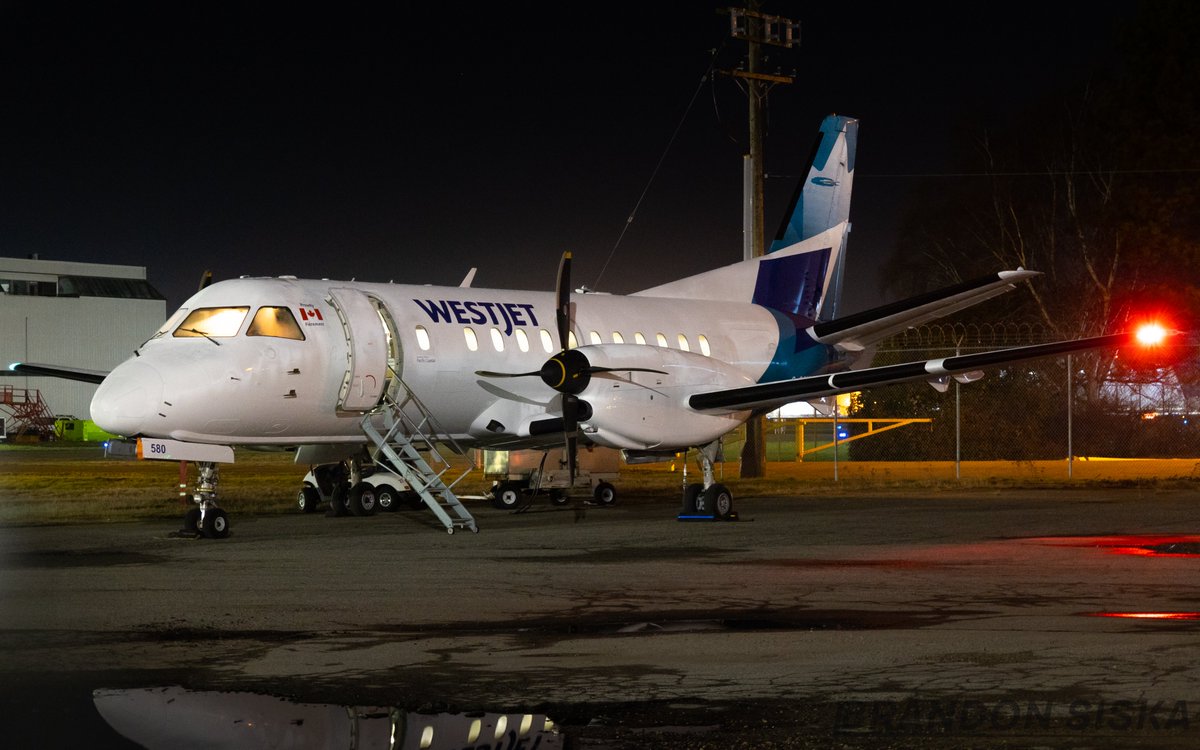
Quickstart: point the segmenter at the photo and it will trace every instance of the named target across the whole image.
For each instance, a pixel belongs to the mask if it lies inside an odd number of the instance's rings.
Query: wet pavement
[[[321,705],[355,718],[358,746],[367,748],[368,729],[435,716],[453,724],[428,746],[445,747],[1193,747],[1200,732],[1200,596],[1195,583],[1200,554],[1200,506],[1196,490],[1097,489],[865,494],[832,498],[742,498],[737,522],[681,523],[669,501],[632,497],[611,508],[535,508],[519,515],[473,505],[482,532],[447,535],[423,513],[407,512],[359,518],[233,516],[233,535],[224,541],[174,538],[178,521],[0,528],[0,696],[6,736],[36,746],[135,747],[101,714],[103,705],[140,706],[171,690],[172,703],[212,722],[188,731],[198,736],[222,726],[304,726],[285,716]],[[524,716],[549,718],[553,730],[539,738],[514,731]],[[246,705],[243,716],[220,716],[215,707]],[[145,709],[150,733],[162,709]]]

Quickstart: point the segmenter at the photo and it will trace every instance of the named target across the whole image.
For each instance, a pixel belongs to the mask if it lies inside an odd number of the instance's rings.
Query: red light
[[[1168,335],[1168,331],[1161,325],[1157,323],[1147,323],[1140,326],[1136,329],[1135,337],[1138,343],[1143,346],[1157,346],[1163,343]]]
[[[1196,612],[1188,612],[1105,612],[1091,613],[1091,616],[1100,617],[1130,619],[1167,620],[1180,620],[1191,621],[1200,620],[1200,613]]]

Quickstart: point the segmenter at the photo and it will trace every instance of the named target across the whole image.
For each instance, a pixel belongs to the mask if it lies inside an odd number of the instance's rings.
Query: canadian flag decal
[[[320,321],[324,321],[320,310],[314,307],[310,308],[300,307],[299,310],[302,321],[306,321],[313,319]]]

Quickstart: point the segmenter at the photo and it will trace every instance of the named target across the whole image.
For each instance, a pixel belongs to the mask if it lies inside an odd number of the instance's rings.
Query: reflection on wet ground
[[[1100,548],[1114,554],[1140,556],[1157,556],[1200,557],[1200,536],[1192,535],[1106,535],[1086,537],[1060,537],[1044,538],[1040,540],[1052,545]]]
[[[176,686],[137,689],[97,689],[92,696],[96,710],[117,733],[148,750],[185,750],[216,747],[231,750],[352,748],[356,750],[447,750],[465,748],[480,750],[548,750],[564,747],[564,739],[552,721],[543,715],[476,712],[460,713],[405,712],[394,708],[370,706],[350,706],[297,702],[268,695],[240,692],[195,691]]]
[[[0,731],[7,746],[104,748],[230,746],[234,738],[273,732],[288,746],[388,747],[566,747],[576,750],[878,747],[1195,747],[1200,697],[1194,675],[1197,614],[1193,572],[1200,544],[1191,492],[1164,497],[1130,493],[1095,502],[1081,495],[849,498],[753,501],[755,523],[708,525],[665,522],[655,506],[619,506],[584,522],[556,513],[494,516],[479,536],[419,534],[388,517],[345,525],[306,517],[243,519],[237,536],[218,544],[163,539],[177,522],[0,529],[0,715],[18,723]]]

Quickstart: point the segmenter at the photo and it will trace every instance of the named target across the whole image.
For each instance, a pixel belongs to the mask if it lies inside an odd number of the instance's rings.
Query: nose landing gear
[[[230,533],[230,526],[228,514],[218,506],[218,497],[217,488],[219,481],[219,470],[216,462],[197,462],[199,477],[195,492],[192,497],[197,506],[185,512],[183,533],[195,536],[202,535],[209,538],[220,539],[228,537]]]

